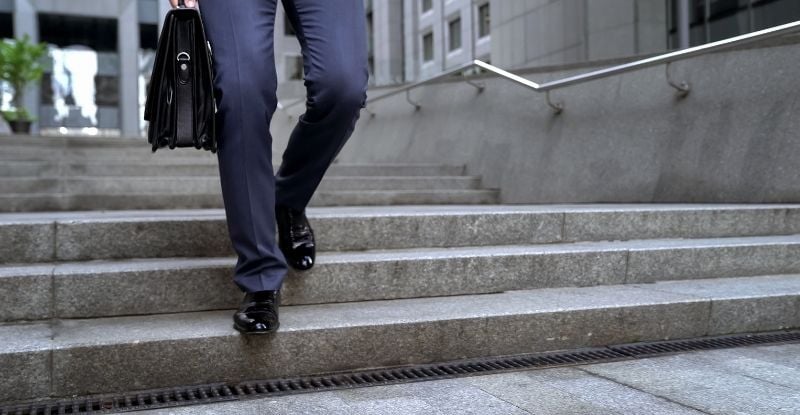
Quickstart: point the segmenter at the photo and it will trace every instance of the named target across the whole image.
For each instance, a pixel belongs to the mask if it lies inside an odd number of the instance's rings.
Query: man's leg
[[[307,205],[327,169],[350,136],[359,117],[361,108],[365,105],[368,77],[366,18],[363,0],[281,0],[301,44],[307,93],[307,109],[292,132],[276,178],[277,204],[302,211]]]
[[[276,92],[277,82],[273,48],[273,32],[277,0],[201,0],[199,4],[207,35],[212,46],[215,76],[214,83],[217,103],[218,155],[221,184],[229,232],[238,260],[235,270],[234,282],[245,292],[279,290],[288,270],[285,260],[276,243],[275,214],[275,181],[272,164],[272,138],[269,131],[270,120],[277,106]]]

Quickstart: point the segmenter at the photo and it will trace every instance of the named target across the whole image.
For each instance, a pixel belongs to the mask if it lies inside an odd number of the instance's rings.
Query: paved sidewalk
[[[266,399],[140,412],[144,414],[455,414],[562,414],[599,415],[622,414],[626,415],[738,414],[768,415],[779,414],[800,414],[800,343],[707,351],[639,360],[461,378],[455,379],[305,394]]]

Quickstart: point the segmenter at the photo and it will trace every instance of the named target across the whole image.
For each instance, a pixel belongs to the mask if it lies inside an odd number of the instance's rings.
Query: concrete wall
[[[662,0],[606,0],[600,1],[578,0],[492,0],[492,62],[502,67],[509,68],[571,63],[665,51],[667,46],[666,2]]]
[[[370,107],[378,115],[372,118],[364,111],[354,134],[338,158],[342,162],[400,162],[467,163],[469,173],[483,175],[487,185],[500,188],[503,203],[612,202],[800,202],[800,79],[796,74],[797,44],[713,54],[672,65],[676,79],[689,81],[694,89],[686,99],[679,99],[665,81],[663,66],[555,91],[554,98],[565,103],[566,111],[554,116],[542,96],[495,77],[486,77],[487,89],[481,94],[465,83],[442,83],[415,90],[412,94],[424,107],[416,113],[401,94]],[[293,121],[279,113],[272,122],[278,156]],[[522,74],[532,80],[544,81],[588,70],[588,68]]]

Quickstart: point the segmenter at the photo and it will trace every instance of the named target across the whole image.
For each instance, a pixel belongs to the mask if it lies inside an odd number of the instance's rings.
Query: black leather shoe
[[[290,266],[298,270],[308,270],[315,264],[315,243],[313,231],[309,224],[304,211],[300,211],[284,206],[276,206],[276,219],[278,227],[279,247]]]
[[[276,331],[279,327],[278,310],[280,299],[280,291],[263,291],[251,293],[246,293],[238,311],[233,315],[234,324],[234,328],[244,334],[268,334]]]

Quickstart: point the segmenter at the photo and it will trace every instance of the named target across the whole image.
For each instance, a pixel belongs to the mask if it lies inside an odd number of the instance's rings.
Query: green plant
[[[24,90],[29,83],[37,81],[43,76],[44,68],[41,58],[47,53],[47,45],[43,43],[35,44],[31,43],[28,35],[24,35],[22,39],[0,42],[0,79],[9,83],[14,90],[12,101],[16,110],[13,116],[18,120],[31,120],[30,116],[24,108]],[[8,119],[5,111],[3,116]]]
[[[2,116],[5,120],[9,122],[20,121],[35,121],[35,117],[31,116],[25,108],[21,107],[21,108],[17,109],[2,111]]]

